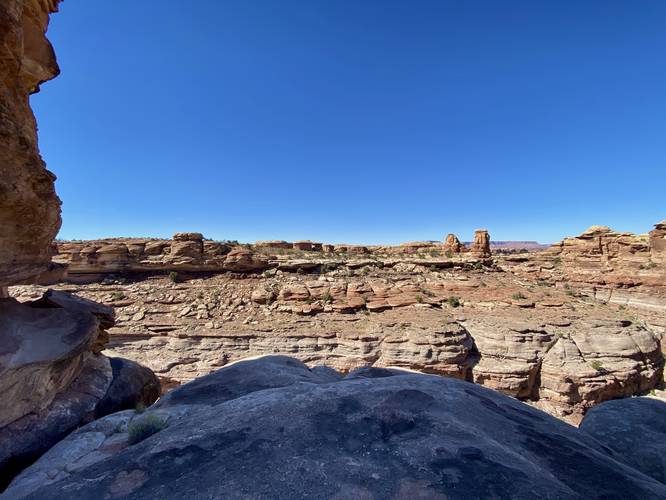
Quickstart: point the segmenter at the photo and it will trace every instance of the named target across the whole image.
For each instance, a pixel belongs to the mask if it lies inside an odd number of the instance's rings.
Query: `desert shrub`
[[[453,252],[451,250],[447,250],[445,253],[445,256],[448,258],[452,258],[453,256]]]
[[[591,362],[591,366],[594,370],[598,371],[602,371],[603,370],[603,366],[602,362],[598,360],[595,360]]]
[[[518,292],[512,295],[512,299],[517,300],[523,300],[527,298],[522,292]]]
[[[417,303],[423,303],[424,299],[423,299],[422,295],[418,294],[415,297]]]
[[[447,303],[452,307],[456,308],[460,306],[461,305],[460,298],[456,296],[451,296],[447,299]]]
[[[156,415],[152,413],[134,420],[128,425],[128,443],[131,445],[141,442],[150,436],[162,430],[167,427],[167,422]]]
[[[321,265],[319,270],[320,274],[325,274],[329,272],[334,271],[337,267],[337,265],[328,263],[326,263]]]
[[[558,256],[553,259],[553,263],[557,265],[561,264],[562,260],[561,257]]]
[[[576,292],[575,291],[571,289],[568,289],[564,291],[567,296],[576,296]]]
[[[171,271],[168,276],[170,281],[173,283],[177,283],[179,278],[178,275],[179,274],[175,271]]]
[[[121,300],[125,298],[126,297],[124,293],[121,291],[115,291],[113,292],[112,292],[111,296],[113,300]]]
[[[323,302],[328,303],[332,302],[333,300],[333,298],[331,294],[327,292],[323,295],[322,300]]]

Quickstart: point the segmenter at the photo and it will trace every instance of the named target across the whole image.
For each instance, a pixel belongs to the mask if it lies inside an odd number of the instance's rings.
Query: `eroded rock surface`
[[[113,309],[63,292],[49,291],[36,301],[20,303],[13,299],[0,299],[0,393],[4,399],[0,410],[0,486],[5,485],[14,474],[33,461],[72,430],[98,417],[129,407],[134,407],[137,402],[147,405],[157,399],[158,391],[148,392],[144,389],[147,384],[145,380],[135,380],[133,386],[122,381],[105,356],[100,354],[108,340],[106,329],[113,325]],[[146,379],[159,386],[157,379],[152,375]]]
[[[572,293],[579,292],[603,302],[662,312],[666,312],[666,222],[661,222],[648,234],[638,235],[615,231],[605,226],[593,226],[577,237],[566,238],[546,251],[508,257],[500,260],[500,265],[505,269],[529,279],[545,280],[571,289]]]
[[[468,260],[470,252],[448,257],[430,253],[362,256],[337,255],[325,261],[291,249],[279,249],[284,252],[271,257],[276,266],[262,273],[223,273],[196,279],[179,278],[176,283],[163,276],[137,276],[119,273],[92,284],[60,284],[58,288],[112,306],[117,311],[117,323],[110,331],[109,354],[135,360],[153,369],[166,388],[198,377],[245,357],[277,353],[290,354],[309,364],[323,363],[345,373],[363,366],[387,367],[396,366],[478,382],[534,405],[576,424],[590,407],[605,400],[645,393],[660,385],[663,379],[662,340],[666,327],[663,314],[601,304],[578,292],[549,281],[500,270],[506,259],[524,259],[520,254],[497,258],[500,266],[481,260]],[[25,301],[37,287],[16,287],[11,293]],[[236,247],[238,255],[254,259],[268,254]]]
[[[208,498],[535,498],[658,498],[666,496],[666,486],[616,460],[617,454],[575,428],[511,398],[473,384],[449,378],[373,368],[343,379],[328,371],[311,370],[296,360],[284,357],[270,357],[238,363],[175,390],[142,415],[123,411],[92,423],[72,433],[14,481],[5,498],[61,499],[64,495],[83,498],[180,498],[194,494]],[[165,423],[167,427],[130,446],[127,431],[147,419]]]
[[[25,281],[48,269],[51,264],[52,242],[60,226],[60,201],[56,195],[54,187],[55,176],[47,170],[38,150],[36,122],[29,104],[29,94],[38,91],[41,84],[57,75],[59,71],[53,50],[45,35],[49,20],[49,14],[56,11],[60,0],[3,0],[0,4],[0,227],[0,287]]]
[[[144,238],[120,238],[100,240],[59,242],[56,246],[57,253],[54,262],[67,268],[69,280],[90,281],[100,280],[108,274],[153,274],[174,272],[187,273],[257,273],[272,269],[288,271],[311,270],[326,267],[347,267],[352,269],[370,264],[393,265],[399,263],[419,265],[428,258],[428,265],[440,267],[459,267],[485,263],[490,256],[489,238],[487,232],[476,234],[481,239],[469,254],[459,241],[448,238],[444,244],[433,242],[412,242],[390,247],[337,244],[324,244],[307,240],[290,243],[283,241],[258,241],[254,245],[206,240],[200,233],[176,233],[171,240]]]

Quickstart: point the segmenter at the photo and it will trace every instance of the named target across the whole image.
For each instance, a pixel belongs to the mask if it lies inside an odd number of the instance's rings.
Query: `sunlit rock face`
[[[0,237],[0,287],[24,281],[44,271],[50,266],[51,244],[60,226],[60,202],[54,190],[55,176],[47,170],[38,150],[36,122],[29,103],[29,95],[38,91],[41,84],[60,74],[52,47],[45,35],[50,13],[56,12],[59,0],[3,0],[0,4]]]
[[[488,231],[484,229],[480,229],[475,231],[474,240],[471,246],[470,250],[473,254],[483,258],[489,257],[491,256],[490,243],[490,237]]]

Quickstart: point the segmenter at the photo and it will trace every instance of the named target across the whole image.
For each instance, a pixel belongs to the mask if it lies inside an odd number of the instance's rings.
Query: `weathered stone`
[[[58,0],[4,0],[0,6],[0,229],[0,288],[15,283],[24,282],[48,269],[50,264],[53,241],[60,227],[60,201],[56,195],[54,187],[55,176],[47,170],[38,150],[36,122],[29,105],[29,94],[38,91],[41,84],[55,77],[59,72],[53,50],[45,35],[49,20],[49,14],[57,10]]]
[[[104,415],[122,409],[128,400],[135,399],[150,405],[157,397],[157,392],[135,391],[137,385],[147,385],[135,377],[130,384],[110,365],[108,359],[100,354],[109,337],[105,330],[113,325],[113,310],[105,306],[61,292],[49,291],[34,302],[20,303],[13,299],[0,299],[0,344],[3,348],[0,357],[0,391],[5,402],[0,411],[0,486],[72,430],[92,420],[95,416]],[[147,369],[125,360],[119,361],[133,367],[132,375],[142,374],[143,381],[154,375]]]
[[[490,238],[487,230],[483,229],[479,229],[475,231],[474,240],[470,248],[470,252],[474,255],[481,258],[486,258],[491,256],[490,243]]]
[[[174,390],[141,416],[127,412],[111,415],[76,431],[14,481],[5,494],[15,498],[62,499],[64,494],[81,498],[181,498],[194,491],[205,497],[300,498],[533,498],[598,498],[602,497],[659,498],[666,495],[666,486],[617,461],[617,455],[600,447],[598,442],[577,429],[524,404],[483,387],[454,379],[388,370],[340,380],[285,357],[269,357],[236,364]],[[127,426],[150,416],[165,422],[166,427],[136,444],[127,443]]]
[[[127,409],[134,409],[141,406],[146,407],[156,401],[160,394],[160,382],[156,375],[149,369],[130,360],[119,358],[109,358],[112,371],[112,381],[104,396],[97,404],[95,410],[95,419],[115,412]]]
[[[641,397],[605,402],[593,408],[587,413],[580,426],[580,430],[593,437],[616,453],[616,459],[663,483],[666,483],[666,401],[658,399]]]
[[[455,234],[449,233],[445,239],[443,249],[444,253],[449,252],[455,254],[459,254],[464,250],[464,246],[459,240]]]

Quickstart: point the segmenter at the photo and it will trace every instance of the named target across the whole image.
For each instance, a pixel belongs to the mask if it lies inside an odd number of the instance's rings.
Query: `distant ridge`
[[[522,249],[529,250],[542,250],[550,247],[550,244],[542,244],[536,241],[497,241],[491,240],[490,243],[491,250],[518,250]],[[472,242],[464,242],[465,245],[470,245]]]

